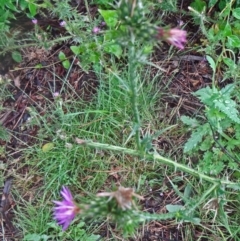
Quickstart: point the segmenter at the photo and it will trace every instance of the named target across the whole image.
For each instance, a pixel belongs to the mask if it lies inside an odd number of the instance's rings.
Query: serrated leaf
[[[235,18],[240,19],[240,8],[236,8],[232,10],[232,13]]]
[[[183,123],[192,127],[195,127],[199,125],[199,121],[198,123],[197,119],[188,117],[189,116],[181,116],[181,118],[180,118]]]
[[[232,150],[236,147],[240,145],[240,140],[233,139],[229,139],[231,140],[228,140],[227,146],[227,150]]]
[[[213,95],[213,90],[208,86],[205,88],[203,88],[199,90],[194,93],[193,94],[193,95],[198,97],[204,104],[208,104],[208,103],[211,99]]]
[[[170,205],[166,205],[166,207],[167,211],[171,213],[180,211],[184,206],[180,205],[176,205],[168,204]]]
[[[219,91],[222,93],[226,98],[226,96],[230,96],[230,95],[235,88],[235,84],[229,84],[227,85]]]
[[[191,136],[185,144],[184,147],[184,153],[186,153],[190,151],[196,147],[202,140],[203,136],[207,134],[210,130],[209,126],[208,124],[204,124],[204,125],[199,127],[196,131],[191,134]]]
[[[212,57],[210,56],[206,56],[206,58],[209,63],[211,68],[212,68],[213,72],[216,72],[216,64]]]
[[[227,100],[214,100],[215,107],[217,108],[224,113],[233,121],[240,124],[239,112],[238,111],[235,107],[236,106],[236,102],[230,99],[225,99]]]
[[[13,51],[12,54],[12,58],[18,63],[22,62],[22,57],[21,53],[17,51]]]
[[[201,151],[206,151],[210,149],[212,145],[213,141],[212,138],[206,138],[201,144],[199,148]]]

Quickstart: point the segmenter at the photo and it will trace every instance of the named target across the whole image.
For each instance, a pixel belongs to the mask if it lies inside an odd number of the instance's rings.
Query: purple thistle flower
[[[54,92],[53,94],[53,98],[54,96],[55,98],[59,96],[61,94],[58,92]]]
[[[94,34],[97,34],[102,30],[98,27],[94,27],[92,31]]]
[[[186,36],[187,38],[187,32],[183,30],[176,28],[171,29],[169,30],[165,30],[161,28],[157,31],[159,32],[159,36],[172,45],[182,50],[187,41]]]
[[[66,26],[66,22],[65,21],[61,21],[60,24],[61,28],[62,27]]]
[[[62,226],[63,231],[65,231],[68,227],[75,217],[80,211],[79,206],[78,208],[74,201],[71,193],[69,189],[68,188],[63,186],[62,191],[61,189],[61,194],[63,198],[63,200],[61,201],[53,201],[56,205],[54,208],[54,218],[60,226]]]
[[[32,23],[36,25],[38,22],[38,20],[36,19],[32,19]]]

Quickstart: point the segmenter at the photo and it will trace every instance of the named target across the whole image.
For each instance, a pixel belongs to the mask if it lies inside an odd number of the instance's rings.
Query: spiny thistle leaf
[[[237,123],[240,123],[239,114],[238,110],[234,107],[236,107],[236,102],[230,99],[223,99],[217,100],[219,99],[215,100],[214,101],[215,107],[224,113],[233,121]]]
[[[197,119],[188,117],[189,116],[181,116],[181,118],[180,118],[183,123],[189,126],[193,127],[197,127],[199,125],[199,121],[198,123]]]
[[[199,127],[196,131],[191,134],[191,136],[185,144],[184,147],[184,153],[186,153],[190,151],[196,147],[198,143],[200,143],[201,142],[204,135],[205,135],[211,131],[209,126],[207,122],[206,124],[203,124],[205,125]]]

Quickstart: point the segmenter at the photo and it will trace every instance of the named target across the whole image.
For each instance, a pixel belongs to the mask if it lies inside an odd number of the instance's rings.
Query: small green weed
[[[220,90],[213,88],[207,87],[200,90],[193,94],[198,97],[205,106],[205,118],[199,119],[191,118],[184,116],[182,116],[181,120],[190,127],[193,132],[184,147],[184,152],[187,153],[198,156],[198,153],[205,153],[199,163],[199,167],[203,172],[216,175],[225,169],[228,168],[233,171],[238,169],[238,159],[239,161],[238,148],[240,143],[238,134],[239,132],[240,125],[239,113],[237,108],[237,104],[234,100],[235,94],[234,95],[235,84],[230,84]]]
[[[191,4],[192,8],[190,8],[195,18],[200,24],[201,29],[206,39],[205,41],[204,39],[200,51],[205,53],[213,58],[216,63],[218,71],[222,65],[225,68],[224,75],[219,82],[223,82],[225,80],[229,78],[238,79],[239,75],[239,62],[236,56],[240,45],[239,30],[240,9],[240,5],[239,1],[209,1],[208,5],[205,1],[197,0]],[[213,14],[208,14],[213,10],[211,9],[216,9]]]

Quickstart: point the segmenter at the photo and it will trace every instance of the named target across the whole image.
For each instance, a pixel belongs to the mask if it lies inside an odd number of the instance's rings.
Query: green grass
[[[44,116],[37,115],[31,120],[33,125],[37,123],[41,126],[35,145],[24,150],[23,161],[18,168],[27,170],[25,174],[16,174],[16,186],[19,186],[19,191],[15,191],[16,202],[22,204],[17,207],[16,218],[16,223],[22,231],[26,240],[31,240],[31,237],[45,237],[41,235],[52,237],[56,240],[74,240],[81,236],[84,241],[90,239],[92,233],[98,233],[101,220],[86,224],[76,221],[64,234],[54,222],[51,211],[53,206],[52,200],[59,199],[59,191],[63,185],[68,186],[74,194],[86,200],[91,200],[97,192],[110,190],[116,185],[116,181],[124,186],[135,187],[138,193],[143,195],[148,193],[149,188],[154,189],[160,189],[167,192],[174,190],[176,197],[180,196],[184,200],[185,208],[191,208],[197,203],[204,192],[208,190],[209,184],[202,182],[188,175],[177,173],[173,175],[174,169],[165,167],[155,162],[142,161],[141,159],[124,154],[103,150],[79,146],[75,141],[75,137],[130,148],[137,148],[131,136],[132,119],[130,101],[120,82],[112,74],[98,75],[99,86],[97,92],[90,102],[75,100],[63,102],[60,97],[50,104]],[[157,88],[158,83],[150,79],[149,74],[145,74],[138,96],[142,123],[141,134],[153,133],[170,125],[166,123],[157,121],[159,114],[155,110],[160,108],[164,109],[164,102],[160,107],[161,94]],[[204,207],[204,203],[210,200],[209,196],[197,205],[193,216],[202,219],[201,227],[201,238],[205,236],[214,241],[221,234],[224,239],[231,233],[239,233],[237,225],[238,219],[237,215],[233,215],[230,222],[223,213],[214,220],[214,229],[209,228],[216,212],[222,212],[218,207]],[[184,226],[183,235],[186,240],[195,240],[192,224]],[[185,130],[179,124],[177,129],[173,128],[168,131],[169,135],[178,136]],[[117,179],[110,177],[111,170],[116,167],[120,170]],[[234,191],[219,200],[228,206],[229,195],[235,196]],[[169,152],[161,151],[168,157],[176,157],[175,151],[169,150]],[[54,144],[52,149],[44,151],[44,144]],[[191,189],[190,199],[186,193],[186,185]],[[169,177],[174,186],[167,181],[165,177]],[[234,211],[238,206],[238,201],[234,200],[235,204]],[[177,150],[173,141],[171,145]],[[119,235],[113,233],[117,231],[112,229],[113,235]],[[228,232],[223,230],[228,226]],[[176,160],[181,162],[181,158]],[[116,240],[111,238],[107,240]],[[148,69],[146,73],[150,73]]]
[[[53,225],[51,213],[51,209],[53,205],[51,201],[59,198],[58,193],[62,186],[65,185],[71,188],[72,192],[83,196],[88,199],[93,197],[98,191],[109,190],[115,185],[114,180],[109,175],[114,167],[119,169],[119,182],[124,186],[137,187],[139,192],[145,192],[144,187],[144,180],[148,178],[158,165],[140,161],[137,159],[124,154],[117,154],[111,151],[94,150],[87,147],[82,148],[74,141],[75,137],[90,140],[94,140],[104,143],[135,148],[135,144],[130,137],[132,122],[132,117],[129,97],[124,90],[124,88],[116,77],[111,74],[99,75],[99,86],[97,92],[89,103],[79,100],[73,100],[64,102],[60,97],[50,104],[44,116],[40,116],[33,108],[31,114],[32,118],[28,125],[40,125],[40,130],[35,144],[24,151],[24,161],[19,169],[26,168],[27,172],[22,181],[20,178],[16,180],[22,188],[15,195],[21,198],[17,201],[23,204],[17,208],[17,220],[21,220],[21,227],[24,235],[32,234],[45,235],[59,235],[60,228],[50,229],[49,224]],[[147,70],[140,88],[138,99],[143,126],[142,133],[156,131],[162,124],[157,122],[152,114],[160,95],[159,91],[155,87],[157,82],[149,79],[149,70]],[[48,143],[53,144],[53,148],[45,152],[43,146]],[[77,228],[74,226],[68,233],[69,237],[75,233]],[[146,169],[146,174],[141,171]]]
[[[209,188],[209,184],[202,182],[188,175],[181,173],[173,174],[175,169],[166,167],[155,162],[146,161],[124,154],[103,150],[79,146],[75,141],[75,137],[134,149],[136,146],[131,136],[133,119],[129,96],[119,80],[113,74],[97,74],[99,85],[96,93],[89,102],[79,99],[69,100],[65,102],[59,96],[53,103],[49,103],[48,110],[44,116],[41,116],[32,108],[32,119],[27,125],[40,125],[39,134],[36,138],[36,143],[30,148],[25,149],[20,166],[17,167],[16,176],[16,187],[14,193],[16,198],[16,202],[22,204],[17,206],[16,217],[16,224],[23,233],[25,240],[29,240],[46,237],[56,240],[76,240],[80,237],[84,240],[96,240],[92,233],[98,233],[100,224],[103,220],[95,220],[95,223],[84,223],[76,220],[66,232],[62,232],[52,218],[52,200],[59,200],[59,191],[63,185],[68,186],[74,194],[86,200],[91,200],[97,192],[110,190],[116,185],[116,181],[124,186],[135,187],[138,193],[143,195],[148,193],[149,189],[160,189],[167,192],[174,189],[175,195],[184,198],[186,190],[184,187],[187,183],[191,188],[191,198],[186,197],[185,207],[190,208],[196,204],[203,193]],[[161,103],[162,92],[157,88],[159,79],[155,76],[155,80],[150,78],[150,70],[148,68],[139,85],[139,93],[138,100],[142,126],[141,131],[142,135],[153,132],[169,127],[168,120],[162,122],[158,121],[162,109],[164,114],[165,103]],[[201,218],[202,222],[200,227],[201,233],[200,237],[208,237],[208,240],[215,240],[220,237],[227,240],[229,233],[237,235],[239,231],[237,224],[239,217],[235,214],[230,216],[231,221],[227,220],[224,212],[212,222],[216,211],[221,212],[219,208],[215,209],[211,207],[204,208],[204,204],[211,198],[207,197],[195,208],[194,217]],[[237,211],[238,200],[231,200],[230,196],[235,197],[236,193],[227,193],[221,200],[225,204],[236,203],[228,209]],[[182,230],[185,240],[195,240],[192,224],[186,224]],[[179,147],[174,147],[174,142],[169,140],[173,149],[168,151],[158,150],[169,157],[176,158]],[[179,122],[178,128],[171,128],[167,135],[177,136],[182,135],[184,129]],[[119,168],[118,179],[110,178],[110,172],[115,167]],[[44,144],[54,144],[52,149],[44,151]],[[119,235],[110,227],[113,237]],[[169,177],[174,186],[165,180]],[[180,157],[176,161],[180,162],[185,160]],[[126,74],[122,72],[123,79]],[[112,238],[106,240],[117,240]],[[21,173],[22,168],[25,172]]]

